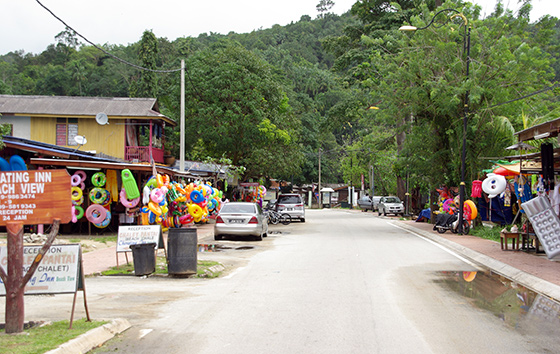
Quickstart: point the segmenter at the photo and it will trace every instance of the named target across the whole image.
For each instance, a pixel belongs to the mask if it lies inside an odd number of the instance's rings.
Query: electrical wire
[[[159,73],[170,73],[177,72],[182,70],[181,68],[177,69],[163,70],[156,70],[147,68],[131,63],[112,54],[92,42],[75,30],[56,15],[48,8],[44,5],[38,0],[35,1],[55,18],[63,24],[86,42],[94,47],[99,50],[113,58],[125,64],[133,67],[139,70],[141,70]]]

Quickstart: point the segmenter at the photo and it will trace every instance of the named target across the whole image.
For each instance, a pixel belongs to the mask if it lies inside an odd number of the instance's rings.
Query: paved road
[[[308,210],[306,224],[295,223],[282,229],[285,233],[263,240],[257,252],[249,253],[245,263],[225,277],[208,281],[178,282],[171,300],[161,305],[150,301],[149,316],[136,318],[132,329],[97,352],[146,353],[162,352],[169,353],[436,353],[479,353],[554,352],[560,347],[557,333],[540,334],[540,328],[524,323],[516,329],[498,316],[472,306],[470,301],[442,285],[441,271],[476,271],[476,267],[436,245],[390,224],[387,220],[364,213],[357,214],[334,210]],[[147,293],[163,295],[171,284],[168,279],[154,282]],[[146,294],[129,292],[131,303],[138,304]]]

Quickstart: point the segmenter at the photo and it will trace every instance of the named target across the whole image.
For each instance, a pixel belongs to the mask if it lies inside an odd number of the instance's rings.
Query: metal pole
[[[180,164],[179,168],[182,173],[185,169],[185,63],[183,59],[181,61],[181,69],[180,106]]]
[[[318,166],[318,193],[319,197],[318,200],[319,204],[319,208],[322,208],[322,202],[321,183],[321,156],[322,150],[323,149],[319,148],[318,161],[319,165]]]
[[[466,140],[467,128],[469,109],[469,90],[467,90],[465,95],[463,117],[463,135],[461,165],[461,174],[459,208],[459,219],[458,234],[463,235],[463,222],[465,195],[465,182],[466,148]],[[466,49],[466,80],[468,81],[469,77],[470,55],[470,37],[471,29],[470,27],[464,31],[466,31],[465,43]]]

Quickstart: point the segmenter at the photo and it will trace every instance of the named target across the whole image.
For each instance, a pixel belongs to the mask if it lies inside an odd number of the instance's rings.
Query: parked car
[[[367,212],[367,210],[372,210],[373,212],[373,206],[372,199],[368,196],[367,195],[358,199],[357,203],[359,207],[363,212]]]
[[[376,211],[378,207],[379,202],[381,198],[381,196],[372,196],[374,197],[366,196],[362,196],[357,202],[359,207],[362,211],[373,210],[371,211]]]
[[[262,210],[259,204],[255,203],[241,202],[230,202],[223,205],[217,216],[214,228],[214,236],[215,240],[221,240],[223,236],[227,235],[236,236],[247,236],[255,238],[257,240],[262,240],[262,237],[266,237],[268,232],[268,224],[267,219]]]
[[[378,211],[379,215],[383,215],[392,214],[404,216],[404,205],[402,201],[398,197],[394,196],[385,196],[380,199],[378,206]]]
[[[298,194],[281,194],[278,198],[276,205],[276,211],[282,213],[286,213],[290,215],[293,221],[294,219],[298,219],[302,222],[305,222],[305,212],[304,203],[302,197]]]

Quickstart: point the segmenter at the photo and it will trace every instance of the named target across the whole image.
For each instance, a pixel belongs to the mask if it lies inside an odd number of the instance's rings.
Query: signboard
[[[78,286],[78,281],[80,277],[79,269],[80,251],[80,244],[67,244],[65,245],[52,245],[43,257],[38,267],[26,286],[25,290],[25,294],[45,294],[76,293]],[[42,246],[24,246],[23,251],[23,273],[26,273]],[[7,247],[4,246],[0,248],[0,265],[7,273],[7,265],[8,261],[7,252]],[[6,296],[5,286],[0,279],[0,295]]]
[[[71,184],[70,177],[67,170],[42,170],[22,171],[0,172],[0,227],[11,221],[18,222],[28,225],[52,223],[54,218],[59,218],[62,223],[69,223],[72,217]]]
[[[119,226],[117,246],[117,252],[131,252],[130,245],[152,243],[156,243],[156,249],[162,247],[163,247],[163,237],[161,227],[158,225],[138,225],[134,226]]]

